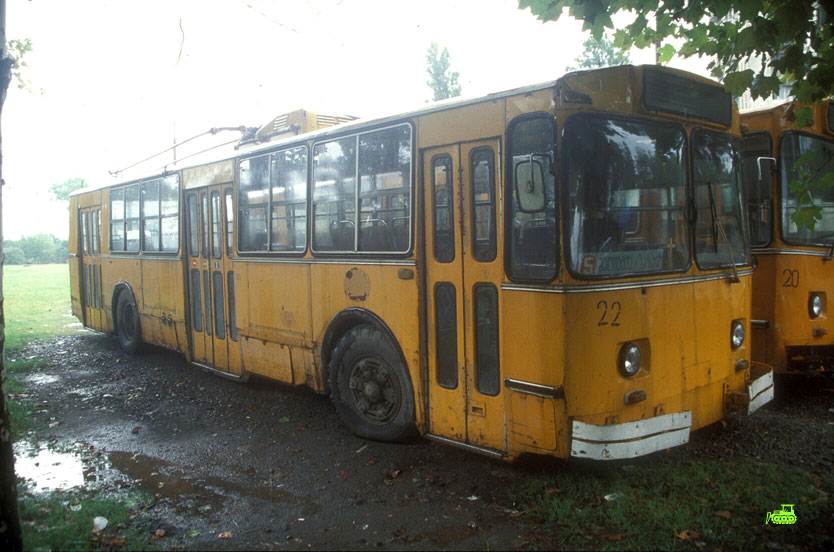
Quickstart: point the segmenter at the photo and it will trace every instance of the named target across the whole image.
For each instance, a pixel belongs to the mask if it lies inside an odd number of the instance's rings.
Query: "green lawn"
[[[531,480],[525,490],[526,518],[530,532],[527,537],[528,546],[535,549],[693,550],[701,548],[707,550],[767,549],[771,547],[782,549],[814,547],[829,549],[832,544],[830,526],[834,510],[834,480],[829,473],[824,478],[790,467],[741,459],[726,460],[693,458],[671,463],[643,462],[626,471],[613,468],[609,471],[571,469]],[[792,525],[765,524],[767,513],[780,509],[782,504],[795,504],[796,523]]]
[[[21,348],[31,341],[48,337],[77,333],[83,330],[78,319],[71,315],[69,268],[67,264],[48,264],[50,265],[5,266],[3,270],[4,283],[6,334],[6,350],[11,353]]]

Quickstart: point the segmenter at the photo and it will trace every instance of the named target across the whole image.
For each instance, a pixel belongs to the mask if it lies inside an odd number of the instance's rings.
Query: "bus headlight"
[[[823,306],[823,302],[821,296],[817,294],[812,294],[809,299],[808,309],[811,318],[817,318],[822,312]]]
[[[642,359],[642,355],[638,346],[631,342],[627,342],[622,347],[619,354],[618,364],[620,372],[626,377],[631,377],[637,374],[641,367]]]
[[[744,343],[745,335],[745,329],[743,323],[740,321],[733,321],[731,328],[731,346],[733,350],[737,349]]]

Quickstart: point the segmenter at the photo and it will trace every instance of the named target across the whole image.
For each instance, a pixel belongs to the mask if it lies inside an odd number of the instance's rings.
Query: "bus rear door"
[[[96,206],[79,210],[79,217],[82,260],[81,276],[83,296],[82,303],[84,311],[84,325],[99,331],[103,330],[101,282],[100,233],[101,210],[100,206]]]
[[[504,399],[501,395],[499,352],[500,283],[503,271],[498,243],[497,193],[500,187],[499,140],[494,139],[423,150],[426,235],[426,289],[428,326],[429,402],[429,433],[434,436],[466,443],[501,454],[506,451]]]

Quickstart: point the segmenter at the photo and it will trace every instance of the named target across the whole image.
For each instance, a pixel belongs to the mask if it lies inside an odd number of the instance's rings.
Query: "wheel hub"
[[[377,424],[384,424],[390,422],[398,413],[401,403],[401,394],[398,380],[384,362],[379,357],[369,356],[355,361],[349,373],[348,388],[353,408],[364,420]]]

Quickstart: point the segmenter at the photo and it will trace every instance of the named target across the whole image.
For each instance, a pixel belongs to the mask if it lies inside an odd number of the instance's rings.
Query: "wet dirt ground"
[[[526,478],[551,471],[580,469],[575,464],[552,460],[534,460],[512,465],[420,439],[408,444],[385,444],[356,438],[341,424],[327,397],[254,377],[244,384],[217,377],[188,364],[181,354],[148,346],[137,356],[124,355],[113,338],[95,333],[36,342],[20,353],[17,358],[42,358],[48,365],[24,377],[29,392],[25,399],[36,404],[36,416],[45,423],[38,439],[77,458],[87,485],[110,491],[135,487],[156,496],[145,512],[151,526],[164,528],[166,536],[156,542],[157,546],[196,549],[523,549],[526,530],[517,501]],[[823,376],[779,378],[776,400],[750,418],[732,416],[725,422],[692,434],[689,445],[650,457],[647,461],[673,462],[682,457],[743,457],[779,462],[822,475],[834,473],[834,379]]]

